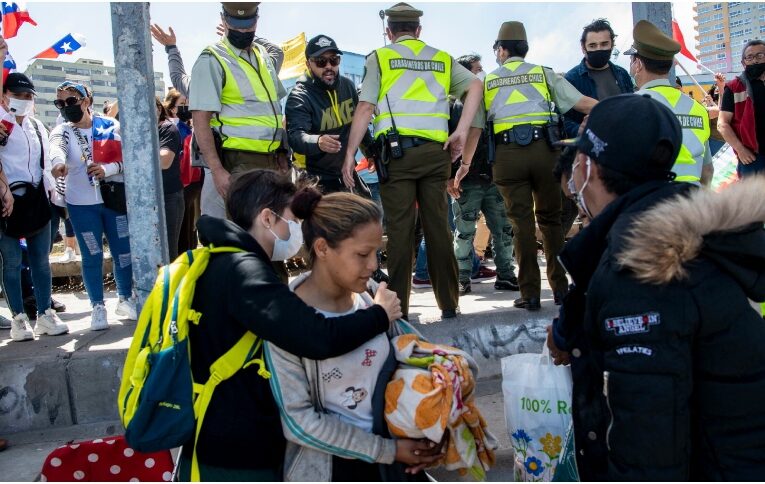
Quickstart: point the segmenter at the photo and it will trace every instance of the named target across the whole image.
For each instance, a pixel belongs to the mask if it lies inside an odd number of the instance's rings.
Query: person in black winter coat
[[[327,319],[307,305],[283,284],[270,262],[291,257],[302,246],[302,232],[289,207],[297,188],[285,176],[269,170],[254,170],[242,174],[231,184],[226,207],[232,221],[205,216],[200,217],[197,228],[203,245],[240,247],[245,252],[213,254],[205,271],[197,281],[192,308],[202,314],[199,324],[191,326],[189,335],[192,373],[196,382],[208,381],[210,365],[231,348],[248,331],[296,355],[313,359],[324,359],[344,354],[388,329],[391,322],[401,316],[400,302],[383,282],[375,296],[375,305],[347,316]],[[206,414],[197,445],[197,452],[202,480],[280,481],[285,445],[278,409],[271,392],[269,382],[258,374],[258,366],[252,364],[218,386]],[[194,438],[183,447],[179,465],[181,480],[188,481]]]
[[[298,79],[286,102],[285,115],[290,146],[295,152],[306,156],[306,171],[313,177],[318,178],[319,187],[324,194],[347,190],[343,183],[341,171],[346,152],[353,114],[358,101],[358,96],[356,88],[351,80],[339,74],[342,53],[332,39],[324,35],[319,35],[310,40],[306,45],[307,72]],[[355,174],[357,185],[364,193],[359,193],[369,198],[368,189]],[[367,133],[363,142],[363,150],[371,147],[373,142],[371,135]],[[367,156],[371,156],[371,152],[366,152]]]
[[[559,258],[573,279],[573,287],[564,300],[560,318],[554,322],[548,344],[557,363],[571,361],[574,382],[573,414],[578,466],[582,480],[672,481],[676,480],[731,481],[760,480],[765,473],[765,415],[761,407],[765,391],[765,323],[749,301],[765,301],[765,177],[742,182],[718,194],[672,181],[671,169],[681,145],[681,129],[674,113],[647,97],[629,94],[605,99],[592,110],[583,135],[575,142],[578,150],[570,189],[593,222],[566,246]],[[621,118],[626,114],[642,121],[625,131]]]

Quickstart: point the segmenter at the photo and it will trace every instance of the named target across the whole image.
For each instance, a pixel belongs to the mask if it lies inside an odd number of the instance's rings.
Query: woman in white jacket
[[[390,337],[413,330],[408,325],[398,324],[387,334],[382,333],[346,355],[319,361],[297,357],[271,344],[266,345],[267,364],[272,373],[271,388],[281,413],[284,434],[288,441],[285,458],[284,479],[290,481],[376,481],[426,480],[422,468],[440,457],[441,447],[433,442],[391,438],[384,420],[385,388],[397,365],[390,343]],[[316,189],[309,188],[297,193],[290,207],[296,216],[303,220],[302,229],[312,264],[312,272],[295,280],[289,287],[305,302],[329,318],[354,312],[372,304],[372,299],[367,292],[371,276],[377,268],[376,252],[382,244],[381,211],[374,202],[349,193],[334,193],[323,197]]]

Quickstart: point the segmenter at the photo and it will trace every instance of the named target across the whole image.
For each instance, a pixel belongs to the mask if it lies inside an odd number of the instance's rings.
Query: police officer
[[[343,169],[343,179],[348,186],[354,186],[352,171],[355,165],[354,155],[375,109],[379,112],[374,121],[375,140],[384,144],[388,154],[387,167],[389,180],[380,187],[389,238],[387,248],[390,287],[401,300],[403,313],[408,314],[412,264],[414,259],[415,203],[419,205],[427,248],[428,268],[438,305],[444,318],[456,317],[458,298],[458,271],[447,221],[447,205],[446,186],[451,170],[449,154],[444,151],[448,146],[452,151],[452,160],[459,156],[467,139],[471,124],[479,128],[483,126],[483,113],[479,108],[481,97],[481,83],[473,74],[458,63],[447,53],[429,46],[420,40],[422,11],[402,2],[385,11],[388,17],[387,32],[392,44],[376,50],[367,57],[365,77],[353,121]],[[448,135],[449,94],[459,98],[466,93],[463,115],[454,134]],[[457,173],[461,179],[468,172],[469,164],[465,161]]]
[[[536,310],[540,309],[541,280],[537,257],[535,214],[543,238],[548,280],[554,292],[556,305],[566,291],[568,283],[564,270],[556,258],[565,240],[561,225],[561,190],[552,173],[559,151],[551,146],[559,135],[559,111],[564,113],[573,108],[587,115],[597,101],[581,94],[567,81],[548,68],[524,61],[529,46],[522,22],[510,21],[502,24],[494,48],[500,67],[485,77],[484,102],[496,145],[494,180],[504,199],[513,228],[521,298],[514,301],[515,307]]]
[[[638,94],[646,94],[670,108],[677,116],[683,131],[683,145],[672,170],[676,175],[675,181],[709,185],[714,171],[708,142],[710,135],[709,117],[705,107],[675,87],[668,79],[668,74],[674,63],[674,57],[680,50],[680,44],[666,35],[650,22],[641,19],[635,26],[633,32],[634,46],[624,53],[631,56],[630,73],[635,79],[639,89]]]
[[[223,200],[227,192],[231,174],[256,168],[271,169],[286,168],[286,149],[283,145],[282,111],[279,102],[286,94],[270,57],[262,46],[253,43],[258,17],[259,2],[223,2],[222,20],[226,28],[225,38],[203,50],[192,70],[189,101],[197,143],[210,171],[203,190],[202,213],[225,218]]]

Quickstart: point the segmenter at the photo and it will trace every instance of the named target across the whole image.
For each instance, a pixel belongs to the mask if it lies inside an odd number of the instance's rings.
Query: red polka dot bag
[[[56,449],[48,455],[43,465],[40,477],[40,481],[61,482],[93,481],[108,482],[139,482],[148,481],[153,482],[172,481],[174,465],[170,450],[151,453],[141,453],[129,447],[122,435],[63,445]]]

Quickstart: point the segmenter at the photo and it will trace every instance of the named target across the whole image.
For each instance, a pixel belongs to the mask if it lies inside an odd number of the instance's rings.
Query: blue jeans
[[[475,262],[476,258],[473,243],[476,231],[476,224],[479,218],[479,213],[483,213],[488,227],[492,236],[498,278],[507,280],[515,276],[515,269],[513,255],[513,232],[511,223],[506,213],[503,199],[496,186],[492,184],[487,187],[480,184],[467,182],[463,184],[461,197],[452,203],[456,227],[454,238],[454,247],[459,269],[459,280],[466,281],[476,273]]]
[[[35,296],[37,303],[38,313],[42,314],[50,307],[52,287],[51,272],[49,263],[50,241],[50,232],[49,223],[35,235],[25,238],[26,242]],[[0,238],[0,262],[2,266],[2,287],[13,316],[24,312],[21,282],[22,256],[22,250],[19,239],[2,234]]]
[[[114,273],[118,295],[124,298],[130,297],[132,293],[132,265],[129,240],[128,223],[127,215],[122,215],[106,207],[102,204],[88,205],[74,205],[68,204],[69,215],[81,250],[83,281],[92,305],[104,303],[103,289],[103,236],[106,235],[112,257]]]
[[[740,178],[743,178],[759,174],[765,174],[765,155],[757,154],[755,159],[752,163],[748,164],[744,164],[739,161],[737,167],[737,171]]]
[[[414,277],[421,280],[429,280],[429,274],[427,266],[427,259],[425,239],[423,236],[416,256],[415,273]],[[448,211],[448,219],[452,232],[454,232],[456,228],[454,215],[452,207],[453,199],[449,196]],[[477,275],[480,267],[480,260],[474,250],[474,249],[471,250],[472,264],[472,275]]]

